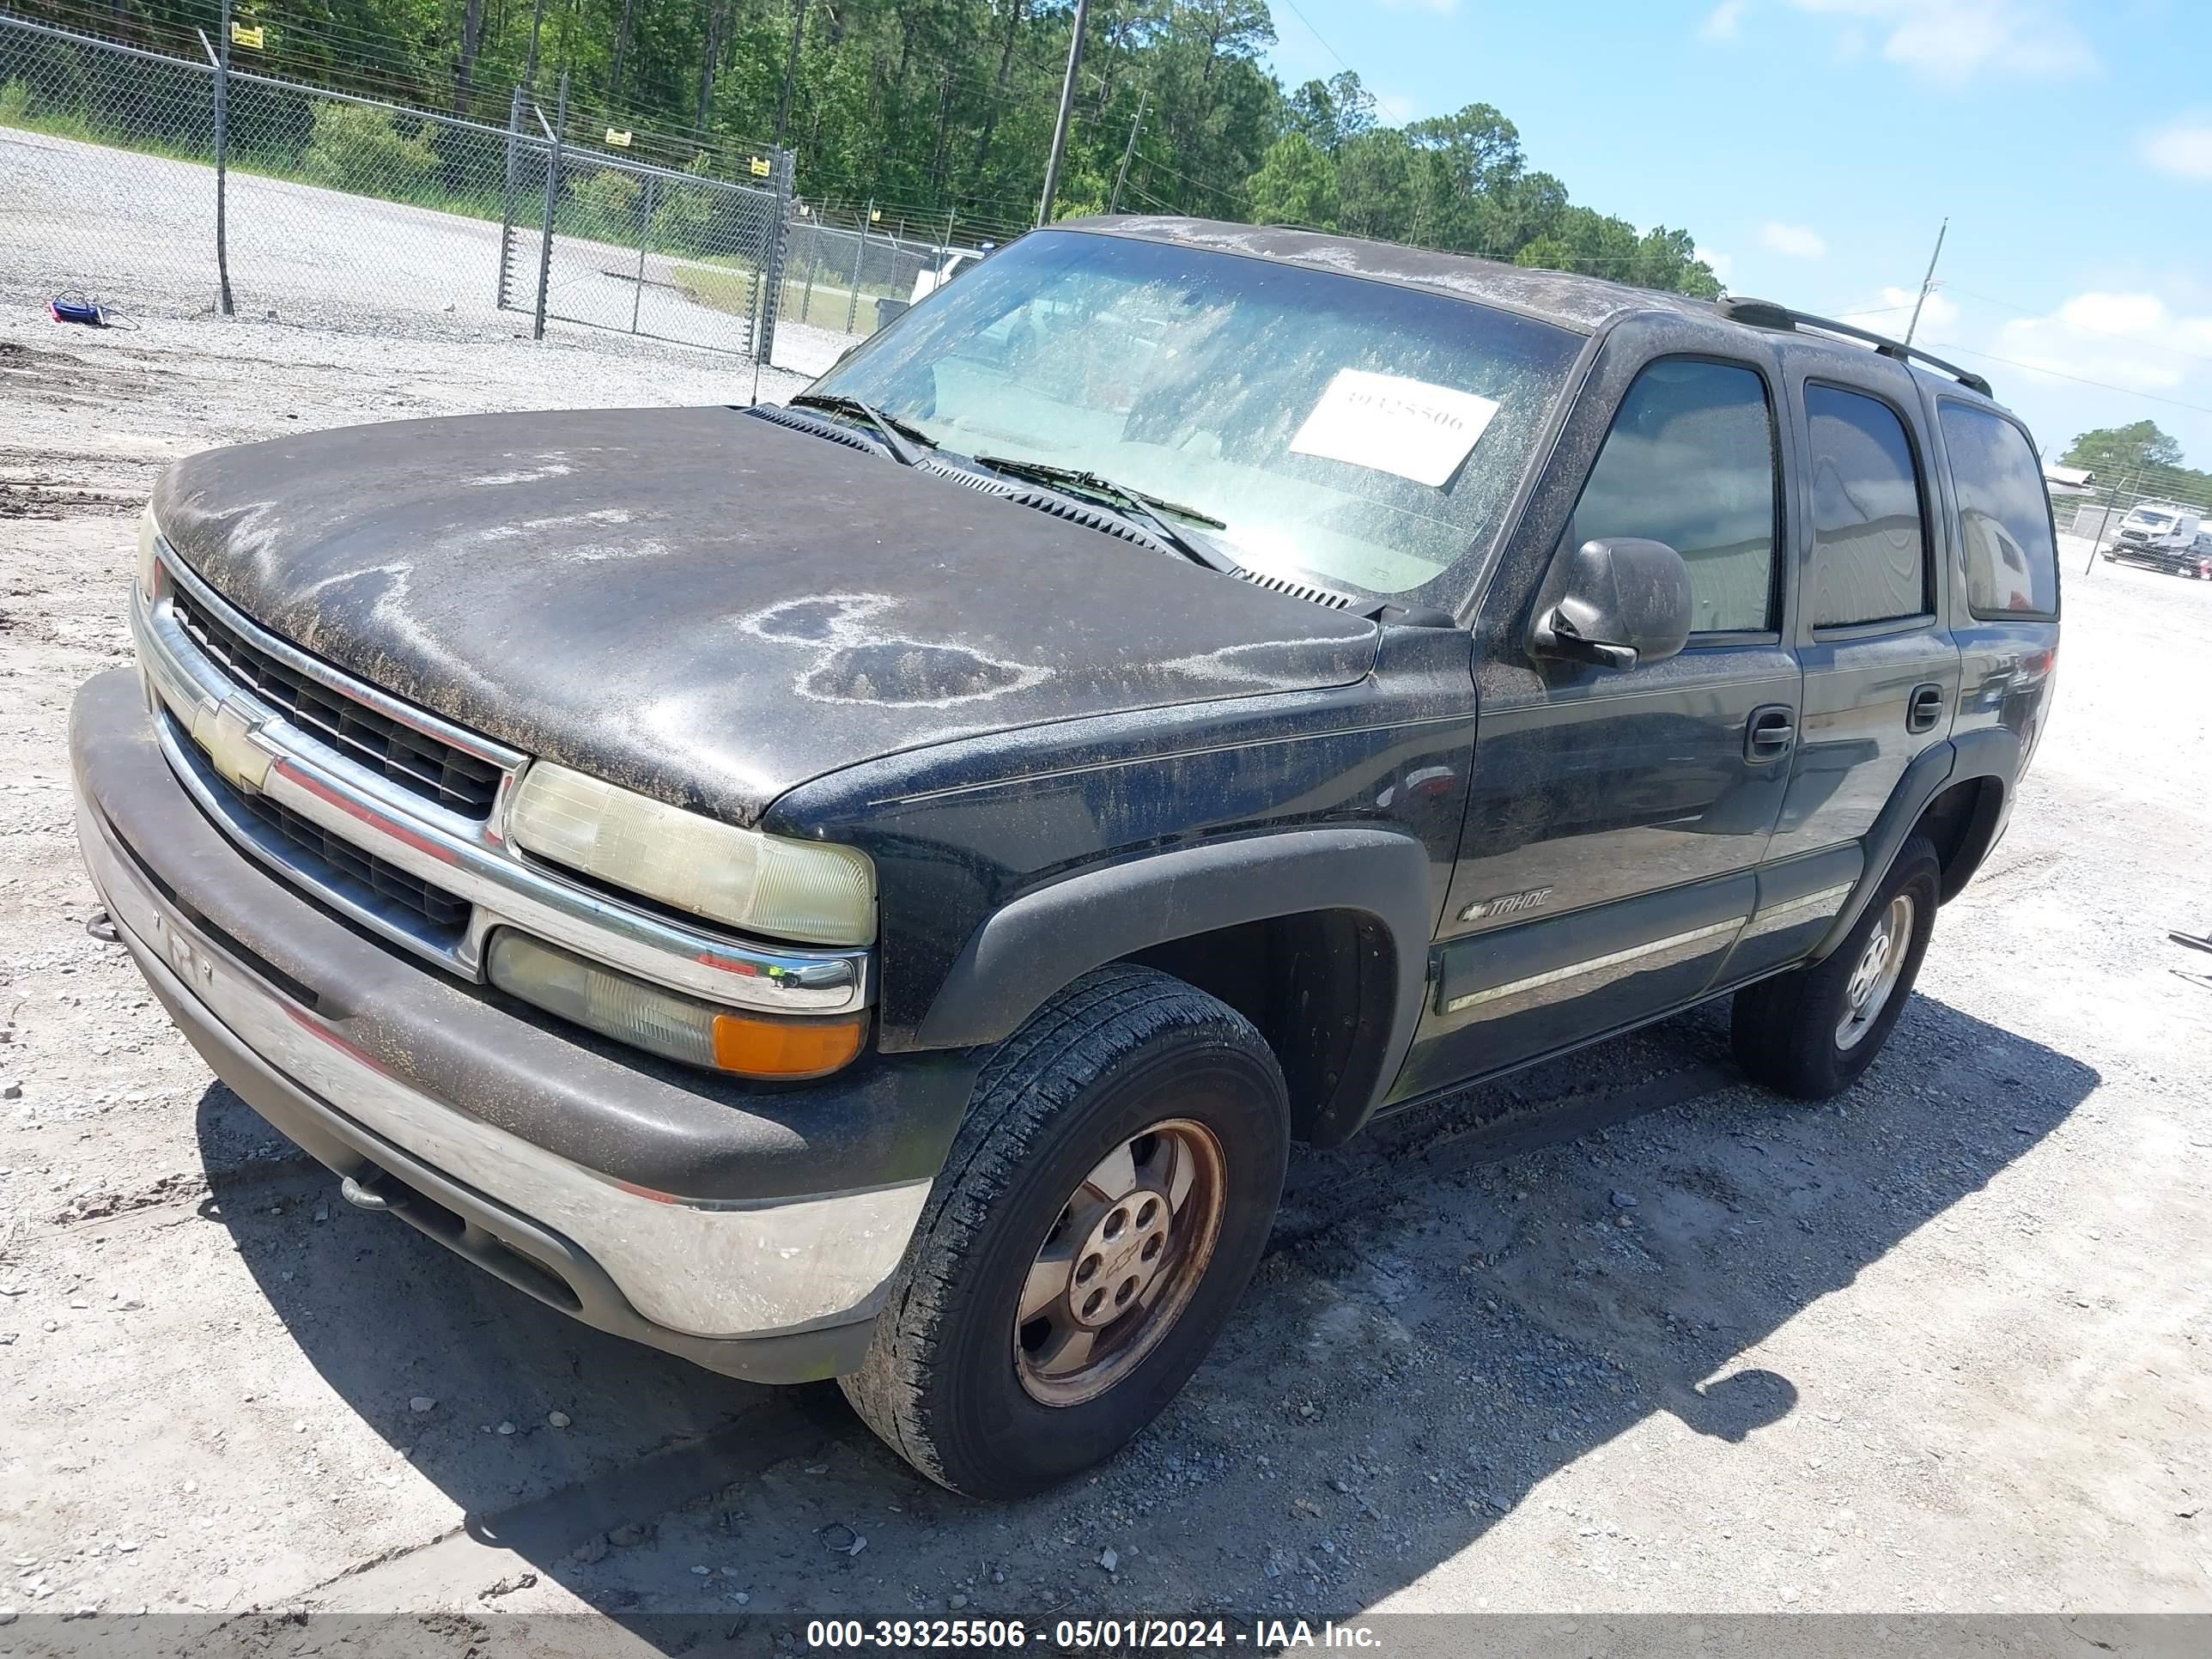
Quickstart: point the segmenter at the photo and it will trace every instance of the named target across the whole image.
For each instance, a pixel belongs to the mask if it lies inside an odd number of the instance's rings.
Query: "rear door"
[[[1952,490],[1960,556],[1954,561],[1953,633],[1961,655],[1961,694],[1953,732],[1962,742],[1978,732],[2003,731],[2017,740],[2023,763],[2037,746],[2056,669],[2060,587],[2051,508],[2034,445],[2025,429],[1997,410],[1957,398],[1939,396],[1935,404]]]
[[[1640,368],[1621,397],[1586,477],[1560,483],[1579,495],[1553,555],[1595,537],[1645,536],[1672,544],[1690,567],[1696,621],[1687,648],[1674,659],[1619,671],[1549,660],[1486,684],[1461,853],[1441,931],[1431,1005],[1395,1095],[1401,1099],[1587,1040],[1696,996],[1710,981],[1754,905],[1756,878],[1786,787],[1801,684],[1786,637],[1788,594],[1777,550],[1785,543],[1781,395],[1765,364],[1705,355],[1663,356]],[[1516,614],[1526,594],[1509,590],[1485,601]]]
[[[1825,353],[1795,356],[1790,392],[1806,447],[1797,506],[1805,526],[1796,645],[1804,670],[1803,716],[1795,763],[1769,856],[1774,861],[1830,853],[1836,876],[1846,884],[1858,873],[1852,857],[1914,757],[1948,738],[1958,702],[1960,653],[1946,624],[1938,566],[1940,513],[1931,483],[1932,459],[1911,411],[1920,408],[1917,390],[1905,370],[1870,355],[1863,365]],[[1741,958],[1729,968],[1732,978],[1762,964]]]

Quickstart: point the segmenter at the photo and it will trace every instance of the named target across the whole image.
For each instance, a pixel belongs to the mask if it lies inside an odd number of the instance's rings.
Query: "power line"
[[[1296,3],[1296,0],[1283,0],[1313,39],[1347,72],[1357,76],[1358,72],[1319,32]]]
[[[2212,405],[2203,405],[2069,374],[2037,364],[2008,358],[1956,344],[1944,343],[1936,348],[1945,352],[1955,352],[2014,368],[2200,413],[2212,414]]]
[[[2160,343],[2145,341],[2139,336],[2116,330],[2101,328],[1960,288],[1954,283],[1945,283],[1950,291],[2024,315],[2040,319],[2046,318],[2078,331],[2151,346],[2160,351],[2212,363],[2212,354],[2194,352]]]

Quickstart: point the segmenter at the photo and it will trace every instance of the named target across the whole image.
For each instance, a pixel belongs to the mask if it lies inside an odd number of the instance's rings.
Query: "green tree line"
[[[525,82],[549,113],[561,75],[568,76],[573,133],[598,143],[602,126],[628,131],[653,159],[735,176],[761,148],[780,142],[795,150],[801,199],[854,209],[870,203],[920,234],[950,221],[970,235],[1016,231],[1034,218],[1074,12],[1072,0],[234,0],[235,20],[264,31],[260,47],[237,49],[241,66],[504,125],[512,88]],[[1719,287],[1686,231],[1638,227],[1571,201],[1564,182],[1528,165],[1512,121],[1489,103],[1471,103],[1453,115],[1392,126],[1353,73],[1285,88],[1263,61],[1276,33],[1266,0],[1100,0],[1090,10],[1075,115],[1056,212],[1062,217],[1109,208],[1133,128],[1121,210],[1308,225],[1711,296]],[[27,15],[173,52],[198,52],[197,28],[216,36],[221,0],[10,0]]]
[[[2182,445],[2150,420],[2143,419],[2123,427],[2093,429],[2078,435],[2061,457],[2061,464],[2090,470],[2097,489],[2137,496],[2168,496],[2197,507],[2212,506],[2212,473],[2186,466]]]

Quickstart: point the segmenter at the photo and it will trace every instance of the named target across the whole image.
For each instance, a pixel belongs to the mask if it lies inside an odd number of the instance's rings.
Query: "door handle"
[[[1944,695],[1942,686],[1927,683],[1915,688],[1910,696],[1906,723],[1908,731],[1919,734],[1933,730],[1940,721],[1944,709]]]
[[[1789,753],[1796,738],[1796,711],[1787,705],[1767,705],[1753,710],[1747,721],[1744,749],[1746,759],[1755,763],[1771,761]]]

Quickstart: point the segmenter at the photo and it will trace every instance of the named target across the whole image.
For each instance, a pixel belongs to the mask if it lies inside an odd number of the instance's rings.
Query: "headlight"
[[[136,578],[139,589],[150,599],[155,592],[158,570],[156,550],[160,532],[149,502],[143,513],[138,524],[136,566]]]
[[[736,1013],[632,979],[509,928],[493,933],[486,969],[492,983],[518,998],[623,1042],[684,1063],[764,1079],[796,1080],[823,1076],[849,1063],[860,1053],[866,1018],[778,1019]]]
[[[745,931],[813,944],[858,945],[872,943],[877,927],[873,865],[864,854],[846,846],[774,836],[728,825],[551,763],[539,763],[528,769],[511,805],[509,835],[522,849],[618,887]]]

